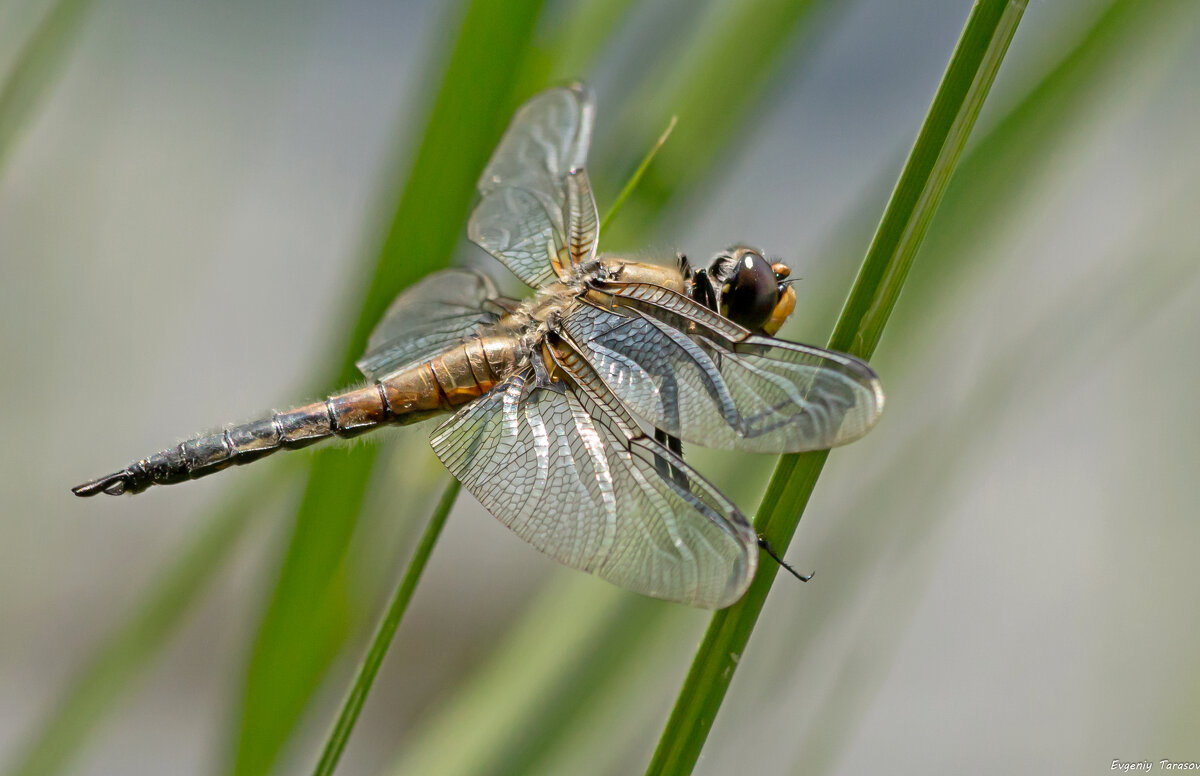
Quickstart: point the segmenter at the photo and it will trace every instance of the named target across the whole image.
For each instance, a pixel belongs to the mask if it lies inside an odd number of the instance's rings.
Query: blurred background
[[[310,770],[374,625],[447,478],[417,426],[318,454],[302,451],[133,499],[76,500],[68,488],[204,429],[315,398],[343,377],[360,320],[413,278],[448,262],[477,264],[515,291],[507,272],[464,240],[471,185],[515,105],[540,88],[576,76],[595,85],[599,109],[590,166],[602,213],[673,113],[680,125],[600,246],[700,259],[742,240],[782,257],[800,277],[798,311],[782,336],[825,342],[970,9],[967,0],[646,0],[556,0],[507,4],[502,14],[485,2],[179,3],[2,0],[0,11],[0,408],[0,773],[296,773]],[[806,586],[780,576],[701,758],[697,773],[1108,772],[1114,760],[1200,760],[1200,608],[1197,604],[1200,274],[1200,5],[1183,0],[1078,0],[1030,5],[876,355],[889,410],[868,438],[832,455],[787,557],[818,577]],[[374,687],[338,772],[350,774],[630,774],[644,769],[709,615],[637,597],[553,564],[462,495]],[[689,459],[753,513],[775,459],[689,451]]]

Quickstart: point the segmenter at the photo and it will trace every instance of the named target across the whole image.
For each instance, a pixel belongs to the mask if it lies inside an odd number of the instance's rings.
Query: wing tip
[[[873,403],[868,420],[865,425],[864,434],[873,428],[880,421],[886,402],[886,397],[880,377],[866,362],[861,362],[868,372],[867,386],[873,399]]]
[[[871,388],[875,402],[874,410],[870,427],[872,427],[877,423],[883,412],[886,401],[886,396],[883,390],[882,381],[874,374],[874,378],[871,382]]]
[[[572,79],[563,83],[559,88],[570,92],[578,98],[582,104],[590,104],[594,99],[594,92],[590,85],[581,79]]]
[[[724,590],[717,596],[713,598],[702,597],[698,596],[690,600],[679,601],[698,608],[710,610],[719,610],[727,608],[739,602],[746,594],[756,575],[758,550],[756,541],[754,548],[746,554],[747,561],[744,569],[735,568],[728,581]]]
[[[717,610],[724,609],[735,604],[745,596],[757,573],[759,562],[759,545],[758,536],[750,523],[740,511],[736,511],[736,516],[742,518],[734,524],[738,530],[735,539],[743,552],[740,561],[733,563],[722,589],[715,592],[698,584],[691,594],[686,596],[675,594],[658,595],[649,593],[654,597],[708,610]]]
[[[869,406],[864,406],[861,428],[855,433],[837,440],[833,447],[840,447],[860,439],[876,426],[882,415],[886,400],[881,378],[868,362],[856,356],[835,351],[827,351],[842,356],[845,360],[845,365],[853,369],[860,385],[870,396]]]

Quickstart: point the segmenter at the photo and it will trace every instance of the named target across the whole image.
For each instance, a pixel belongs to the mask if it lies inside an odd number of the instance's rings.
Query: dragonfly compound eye
[[[779,282],[771,265],[757,252],[745,248],[736,252],[734,257],[736,264],[730,268],[732,272],[722,293],[723,313],[736,323],[752,330],[758,330],[771,319],[780,297]]]

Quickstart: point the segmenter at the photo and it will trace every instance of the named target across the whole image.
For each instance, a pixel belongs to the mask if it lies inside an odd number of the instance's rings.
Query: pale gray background
[[[820,574],[801,590],[780,578],[697,772],[735,774],[751,763],[770,773],[1108,772],[1111,759],[1200,759],[1200,617],[1197,606],[1200,285],[1154,289],[1159,267],[1197,261],[1199,65],[1194,24],[1123,74],[1042,176],[1003,232],[973,246],[979,264],[951,304],[896,312],[915,332],[908,343],[881,342],[876,363],[888,390],[888,414],[867,440],[833,455],[788,558]],[[356,259],[377,226],[374,196],[399,126],[424,90],[438,4],[361,2],[247,9],[236,3],[96,5],[63,77],[18,145],[0,182],[0,381],[5,442],[0,450],[0,763],[48,710],[72,674],[244,470],[133,499],[75,500],[67,487],[201,429],[310,397],[294,395],[324,359]],[[739,239],[785,255],[802,277],[799,302],[845,294],[847,277],[805,263],[853,204],[898,169],[967,14],[963,0],[861,1],[829,29],[801,78],[780,78],[767,109],[723,169],[722,185],[689,202],[661,228],[655,248],[701,256]],[[539,587],[576,577],[529,549],[464,496],[452,518],[343,764],[343,773],[381,773],[416,723],[462,679]],[[84,753],[78,773],[207,773],[220,769],[249,639],[274,571],[288,500],[263,518],[169,649]],[[1062,21],[1094,5],[1031,3],[993,97],[1001,103],[1036,63],[1053,58]],[[1088,286],[1123,274],[1132,279],[1128,304],[1152,299],[1136,327],[1109,325],[1107,310],[1069,328],[1055,316]],[[666,667],[651,670],[631,770],[642,766],[695,643],[688,635]],[[339,663],[280,771],[306,771],[354,661]],[[406,489],[382,483],[371,498],[394,501],[389,543],[351,548],[364,565],[399,568],[407,548]],[[437,465],[415,431],[404,431],[388,466],[414,468],[406,482],[436,481]],[[9,52],[36,5],[30,0],[0,5],[0,45]],[[622,87],[620,62],[607,62],[596,76],[602,138],[605,98]],[[652,3],[622,35],[635,47],[660,36]],[[1021,345],[1003,391],[984,381],[996,355]],[[788,644],[816,628],[819,645],[797,666]],[[825,322],[792,333],[818,341]],[[878,482],[902,460],[906,475]],[[694,634],[705,615],[685,614]]]

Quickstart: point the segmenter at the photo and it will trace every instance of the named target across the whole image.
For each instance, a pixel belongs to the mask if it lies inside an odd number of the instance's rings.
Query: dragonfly
[[[641,594],[715,610],[740,599],[756,572],[761,544],[750,522],[735,504],[682,459],[682,442],[724,450],[779,454],[832,448],[859,439],[878,422],[885,401],[881,381],[871,367],[857,357],[773,337],[797,304],[787,266],[744,244],[718,253],[707,268],[694,269],[683,255],[661,265],[598,253],[599,219],[585,164],[594,121],[594,97],[582,83],[537,93],[519,108],[478,181],[479,200],[468,222],[468,236],[534,290],[525,300],[503,296],[488,275],[460,267],[433,272],[397,296],[378,324],[358,365],[367,383],[307,405],[197,436],[72,489],[79,496],[134,494],[153,486],[179,483],[332,437],[353,437],[384,426],[409,424],[450,413],[429,437],[435,454],[487,510],[524,540],[560,562]]]

